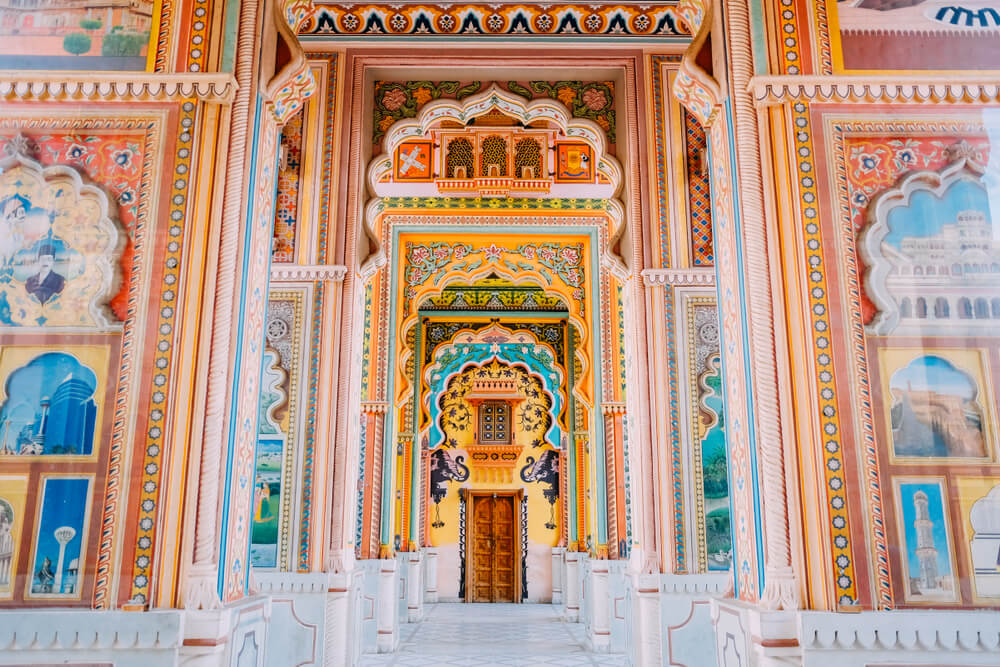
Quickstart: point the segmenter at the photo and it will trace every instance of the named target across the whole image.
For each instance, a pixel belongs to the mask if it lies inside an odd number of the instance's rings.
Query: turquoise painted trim
[[[389,412],[383,435],[382,496],[380,524],[380,540],[382,544],[392,544],[392,531],[394,520],[394,507],[391,502],[395,492],[394,476],[395,459],[392,435],[396,428],[397,410],[391,402],[395,394],[395,371],[390,369],[388,375],[386,395],[389,402]],[[602,399],[599,372],[594,372],[595,417],[595,442],[591,443],[593,451],[597,451],[597,491],[594,495],[597,514],[597,542],[605,545],[607,540],[607,478],[606,474],[603,418],[600,414]],[[591,287],[593,297],[588,306],[592,314],[591,333],[595,369],[601,369],[601,352],[599,322],[600,277],[598,252],[593,252],[591,259]],[[402,225],[392,228],[389,285],[396,285],[398,280],[398,238],[401,233],[427,232],[426,228]],[[559,228],[561,233],[589,235],[592,249],[598,249],[598,231],[590,226],[568,226]],[[433,228],[442,233],[484,234],[497,233],[493,230],[472,232],[468,226],[454,225],[444,225]],[[515,232],[519,234],[534,236],[551,236],[551,230],[535,227],[516,227],[503,229],[505,233]],[[395,320],[390,324],[388,359],[393,360],[396,354],[396,341]],[[394,314],[397,309],[397,290],[391,288],[389,312]]]
[[[746,394],[747,428],[750,457],[752,492],[754,503],[754,541],[757,560],[758,594],[764,589],[764,568],[763,537],[761,521],[760,481],[758,473],[754,403],[748,322],[745,317],[741,322],[742,341],[740,342],[745,363],[743,371],[743,378]],[[736,258],[739,280],[739,299],[742,310],[746,312],[748,303],[745,280],[740,208],[739,201],[737,164],[733,163],[731,171],[730,193],[732,193],[734,214],[733,221],[736,243]],[[731,102],[728,98],[725,103],[725,117],[729,155],[736,156],[736,146]],[[730,480],[730,508],[731,526],[735,514],[733,505],[734,499],[732,479],[733,467],[727,458]],[[735,578],[739,560],[737,541],[733,539],[733,570]],[[725,404],[727,425],[734,423],[729,414],[730,406],[727,400]],[[735,589],[736,597],[740,595],[738,578],[736,576]],[[722,355],[722,369],[724,381],[726,372],[724,359],[726,355]],[[720,322],[722,322],[721,299],[720,301]],[[727,453],[729,451],[727,431]]]
[[[226,562],[229,547],[228,538],[228,522],[230,511],[230,497],[232,489],[232,470],[236,437],[237,408],[238,402],[232,399],[229,408],[229,421],[227,433],[223,512],[221,523],[219,569],[217,582],[220,599],[224,596]],[[237,327],[235,349],[233,358],[237,360],[241,359],[244,345],[244,328],[252,230],[249,224],[244,232],[239,289],[239,302],[236,321]],[[255,165],[259,148],[260,124],[263,99],[258,94],[255,105],[253,141],[250,152],[251,164]],[[230,389],[230,397],[239,396],[239,388],[244,370],[237,362],[233,371],[233,379]],[[255,169],[251,169],[248,179],[247,192],[255,192],[257,174]],[[245,587],[249,579],[249,541],[248,539],[244,563]],[[244,220],[253,220],[252,200],[248,198],[244,214]]]
[[[750,0],[748,4],[749,8],[751,29],[751,42],[755,74],[760,75],[768,75],[766,25],[763,12],[763,7],[760,0]]]
[[[223,45],[223,49],[220,61],[220,71],[225,72],[233,72],[235,67],[235,54],[238,37],[239,17],[241,4],[240,0],[227,0],[224,12]]]
[[[481,365],[495,359],[511,364],[523,365],[542,378],[545,388],[553,397],[553,404],[550,410],[552,425],[545,435],[546,443],[560,450],[559,416],[563,408],[563,398],[559,381],[563,373],[555,366],[555,360],[546,349],[542,348],[543,353],[534,355],[523,352],[524,345],[520,343],[475,343],[461,345],[463,353],[452,353],[457,344],[446,346],[438,350],[429,369],[440,363],[440,357],[448,357],[440,367],[435,370],[428,391],[430,421],[429,430],[429,446],[433,449],[444,440],[444,434],[439,426],[441,411],[438,402],[440,394],[446,390],[448,381],[455,375],[462,372],[470,365]],[[419,386],[419,379],[414,386]]]
[[[569,432],[567,447],[567,471],[566,486],[569,492],[567,537],[570,543],[577,543],[580,538],[578,530],[577,497],[577,491],[575,482],[577,478],[576,443],[575,445],[576,421],[575,398],[571,388],[569,401],[570,411],[568,420]],[[575,350],[572,333],[568,324],[566,335],[567,343],[567,364],[568,386],[572,388],[575,384],[574,366]]]

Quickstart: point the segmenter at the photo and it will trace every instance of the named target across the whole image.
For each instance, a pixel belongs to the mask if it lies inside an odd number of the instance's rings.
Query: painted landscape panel
[[[147,58],[156,27],[157,3],[152,0],[8,0],[0,0],[0,69],[139,71],[147,69]]]
[[[30,597],[60,597],[79,598],[84,553],[83,548],[86,538],[86,528],[91,482],[88,477],[49,476],[43,478],[43,486],[40,498],[40,518],[37,524],[30,577]]]

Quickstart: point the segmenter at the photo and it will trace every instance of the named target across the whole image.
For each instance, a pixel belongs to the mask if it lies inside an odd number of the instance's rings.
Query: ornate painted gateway
[[[991,665],[1000,646],[1000,244],[992,216],[1000,175],[991,141],[1000,137],[1000,3],[983,0],[670,0],[645,3],[369,2],[170,0],[0,0],[0,665],[361,665],[365,653],[393,653],[436,603],[548,604],[612,665]]]

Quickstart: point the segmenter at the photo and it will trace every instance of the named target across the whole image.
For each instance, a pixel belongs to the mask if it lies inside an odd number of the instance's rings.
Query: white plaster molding
[[[270,271],[270,279],[272,283],[279,282],[317,281],[332,282],[343,282],[347,272],[347,267],[343,265],[307,265],[272,263]]]
[[[701,286],[715,286],[716,272],[714,267],[688,267],[690,268],[664,269],[644,269],[641,273],[642,279],[647,286],[671,286],[678,287]]]
[[[820,76],[779,75],[771,76],[755,76],[750,80],[748,88],[758,107],[780,104],[800,100],[810,102],[887,103],[937,103],[948,104],[993,103],[1000,101],[1000,84],[994,75],[962,75],[958,81],[951,75],[893,75],[879,76],[856,75]]]
[[[136,650],[167,650],[181,646],[184,611],[177,610],[159,610],[140,613],[120,611],[19,609],[0,611],[0,651],[37,651],[68,650],[81,651],[105,649]],[[25,660],[31,659],[22,654]]]
[[[72,80],[66,81],[63,74],[29,73],[19,70],[0,71],[0,100],[9,101],[155,101],[196,98],[206,102],[229,103],[233,101],[238,86],[235,78],[230,74],[181,73],[177,74],[129,73],[96,73],[76,74]]]
[[[257,589],[259,593],[272,595],[287,594],[326,594],[330,586],[330,575],[322,573],[263,572],[255,571]]]
[[[799,617],[799,640],[804,650],[867,651],[876,650],[978,653],[989,652],[995,656],[1000,649],[1000,613],[995,611],[921,610],[898,610],[885,612],[865,612],[854,614],[823,612],[802,612]]]
[[[729,572],[714,574],[666,574],[660,575],[660,593],[668,595],[705,596],[722,596],[726,594],[730,587],[733,575]]]

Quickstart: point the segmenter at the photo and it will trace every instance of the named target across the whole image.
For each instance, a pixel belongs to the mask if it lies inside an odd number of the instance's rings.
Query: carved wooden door
[[[515,545],[516,526],[513,495],[475,496],[473,506],[472,567],[471,602],[515,602],[516,583],[515,560]]]

